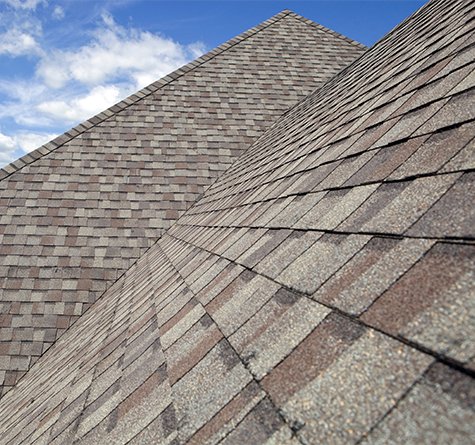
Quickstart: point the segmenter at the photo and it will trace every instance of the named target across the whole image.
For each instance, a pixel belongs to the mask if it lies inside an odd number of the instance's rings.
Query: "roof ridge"
[[[290,10],[284,10],[289,12],[287,13],[297,19],[307,24],[327,33],[346,42],[358,47],[362,49],[368,49],[367,46],[359,42],[344,35],[322,25],[301,15]]]
[[[363,53],[349,64],[343,68],[333,76],[328,79],[307,96],[303,98],[283,113],[282,117],[292,112],[304,104],[307,100],[311,100],[317,93],[325,93],[325,89],[329,88],[333,82],[335,82],[347,71],[357,64],[361,58],[365,57],[368,51]],[[395,26],[371,46],[366,49],[370,50],[381,45],[385,40],[394,35],[406,26],[408,22],[410,22],[414,16],[421,14],[424,9],[426,11],[442,0],[428,0],[427,2]],[[276,121],[270,126],[272,127],[277,121]]]
[[[103,111],[84,121],[52,140],[42,145],[38,148],[26,154],[5,166],[0,169],[0,181],[55,150],[79,135],[94,127],[144,98],[156,92],[173,81],[191,71],[201,66],[215,57],[261,31],[274,24],[286,16],[293,12],[289,10],[283,10],[268,19],[232,38],[223,43],[199,57],[175,70],[147,86],[134,93]]]

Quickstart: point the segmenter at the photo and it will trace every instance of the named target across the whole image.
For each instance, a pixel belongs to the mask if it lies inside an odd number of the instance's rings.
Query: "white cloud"
[[[7,10],[4,7],[0,14],[0,55],[13,56],[34,55],[39,56],[44,55],[38,40],[42,35],[42,24],[32,11],[28,10],[27,11]],[[0,4],[5,3],[5,0],[0,0]]]
[[[63,100],[46,101],[39,104],[36,108],[41,112],[56,120],[64,120],[70,122],[76,122],[85,120],[100,112],[118,102],[123,95],[121,89],[114,85],[99,86],[92,89],[88,94],[73,98],[69,101]]]
[[[1,133],[0,134],[0,149],[5,152],[13,151],[16,147],[16,143],[14,139],[13,138],[8,136]]]
[[[36,132],[21,132],[13,136],[9,136],[0,132],[0,167],[9,163],[15,160],[22,155],[35,149],[55,138],[56,134]]]
[[[34,37],[30,34],[17,28],[14,28],[0,35],[0,55],[3,54],[14,56],[33,54],[41,55],[41,49]]]
[[[63,8],[61,6],[57,5],[56,5],[53,10],[52,17],[57,20],[61,20],[65,17],[65,13]]]
[[[52,60],[44,59],[41,61],[37,70],[37,74],[42,78],[47,86],[51,88],[59,88],[64,87],[67,83],[69,79],[67,68],[63,67],[58,69],[58,64],[60,67],[60,57],[56,56],[56,60],[53,62]]]
[[[13,119],[18,125],[30,127],[51,126],[52,122],[51,119],[38,113],[36,107],[38,103],[45,100],[45,96],[50,96],[50,90],[37,82],[27,81],[9,81],[0,79],[0,96],[9,97],[2,100],[0,108],[0,126],[2,119]]]
[[[18,148],[24,152],[29,152],[35,149],[57,137],[59,135],[52,133],[37,133],[33,132],[31,133],[27,132],[23,132],[15,136]]]
[[[3,0],[2,2],[7,4],[16,9],[30,10],[34,10],[36,9],[38,5],[42,4],[46,5],[48,1],[44,0]]]
[[[192,59],[196,59],[202,55],[206,52],[206,47],[203,42],[195,42],[187,46],[192,56]]]
[[[68,82],[76,81],[89,86],[96,86],[102,83],[125,78],[133,80],[136,88],[140,88],[172,71],[203,52],[204,48],[202,44],[198,43],[186,46],[165,37],[148,32],[131,29],[126,29],[117,25],[109,15],[104,15],[103,20],[106,28],[96,32],[94,40],[74,51],[55,51],[47,57],[43,58],[38,67],[37,74],[50,88],[63,88]]]

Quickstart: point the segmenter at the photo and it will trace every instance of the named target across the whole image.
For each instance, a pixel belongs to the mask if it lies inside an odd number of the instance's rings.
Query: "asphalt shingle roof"
[[[4,392],[11,388],[51,344],[124,272],[153,244],[156,240],[253,141],[283,112],[336,73],[363,52],[362,46],[288,11],[284,11],[141,91],[4,169],[0,176],[0,234],[0,389]]]
[[[353,63],[283,115],[208,188],[203,195],[52,346],[0,402],[0,429],[4,443],[141,443],[393,444],[471,444],[475,434],[474,334],[475,302],[474,188],[475,2],[463,0],[433,0]]]

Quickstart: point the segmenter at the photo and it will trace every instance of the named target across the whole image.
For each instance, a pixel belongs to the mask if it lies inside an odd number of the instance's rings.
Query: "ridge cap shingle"
[[[359,42],[344,35],[333,30],[303,16],[290,10],[284,10],[289,12],[287,14],[301,21],[306,24],[314,27],[339,39],[343,40],[347,43],[349,43],[361,49],[368,49],[367,46]]]

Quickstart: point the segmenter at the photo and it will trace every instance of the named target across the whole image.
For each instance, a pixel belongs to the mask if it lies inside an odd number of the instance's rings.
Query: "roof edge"
[[[96,126],[111,117],[122,111],[145,97],[154,93],[178,78],[200,66],[231,48],[289,15],[298,15],[286,9],[255,26],[234,37],[204,54],[198,58],[186,64],[117,103],[72,128],[61,135],[37,148],[5,166],[0,169],[0,181],[6,178],[30,164],[54,151],[77,136]]]
[[[348,37],[333,30],[322,25],[307,18],[292,11],[287,9],[286,12],[291,16],[297,19],[302,21],[308,25],[312,26],[322,31],[332,35],[332,36],[340,39],[361,49],[368,49],[369,47],[359,42]]]

